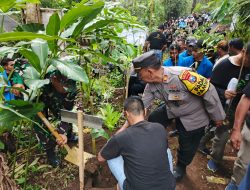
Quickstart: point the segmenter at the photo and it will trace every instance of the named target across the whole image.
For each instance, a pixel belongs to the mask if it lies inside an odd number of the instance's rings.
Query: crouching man
[[[168,150],[167,135],[164,127],[157,123],[153,123],[145,121],[144,106],[142,100],[138,97],[132,96],[124,101],[124,114],[127,119],[129,126],[127,129],[121,130],[111,138],[98,154],[98,159],[101,163],[107,160],[110,169],[117,180],[121,190],[148,190],[146,189],[155,190],[175,190],[175,180],[171,171],[170,170],[170,164],[168,156],[169,154]]]

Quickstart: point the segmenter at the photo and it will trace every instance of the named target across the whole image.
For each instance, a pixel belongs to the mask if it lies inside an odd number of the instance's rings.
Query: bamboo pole
[[[83,190],[84,188],[84,166],[85,168],[84,163],[84,144],[83,127],[83,113],[82,111],[78,111],[77,113],[78,125],[78,136],[79,152],[79,161],[80,159],[79,168],[79,176],[80,186],[80,190]]]

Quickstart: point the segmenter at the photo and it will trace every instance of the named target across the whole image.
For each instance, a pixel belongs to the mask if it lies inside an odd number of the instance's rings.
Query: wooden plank
[[[99,118],[101,117],[85,114],[83,114],[84,126],[86,127],[98,129],[101,129],[103,124],[103,119]],[[69,123],[77,124],[77,112],[69,111],[65,110],[61,110],[61,121],[63,121]]]

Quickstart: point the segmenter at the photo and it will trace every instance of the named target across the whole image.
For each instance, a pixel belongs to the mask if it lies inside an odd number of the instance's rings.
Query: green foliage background
[[[205,11],[207,12],[211,12],[212,18],[213,21],[224,25],[233,25],[234,29],[235,30],[228,31],[228,35],[229,39],[234,38],[241,38],[246,42],[250,40],[250,26],[249,28],[250,22],[250,0],[210,0],[210,1],[198,3],[195,8],[194,11],[199,12]]]
[[[154,30],[158,25],[162,23],[166,20],[172,17],[177,18],[177,17],[186,15],[190,13],[191,11],[192,0],[121,0],[117,2],[121,2],[124,7],[131,11],[132,15],[138,17],[138,21],[142,24],[144,24],[149,27],[150,31]]]
[[[150,30],[154,30],[159,24],[172,17],[177,18],[180,16],[184,16],[190,13],[191,12],[192,0],[113,0],[113,2],[121,3],[122,6],[130,11],[132,15],[138,17],[138,21],[142,24],[148,26],[149,26]],[[41,5],[42,7],[63,8],[71,8],[75,3],[79,3],[80,0],[41,0]],[[106,3],[110,1],[106,0]]]

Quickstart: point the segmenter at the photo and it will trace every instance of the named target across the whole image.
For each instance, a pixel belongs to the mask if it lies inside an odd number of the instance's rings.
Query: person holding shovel
[[[194,72],[190,71],[190,68],[180,67],[162,67],[154,52],[147,52],[133,60],[133,64],[135,69],[143,81],[147,83],[142,99],[147,110],[155,98],[164,102],[166,102],[153,111],[149,116],[148,121],[160,123],[166,127],[172,119],[176,119],[176,127],[179,132],[179,144],[177,164],[174,170],[174,177],[178,180],[182,179],[186,172],[186,168],[191,162],[199,145],[200,139],[204,134],[204,130],[211,120],[215,121],[216,125],[220,126],[225,118],[225,114],[214,86],[204,77]],[[125,130],[128,126],[127,121],[120,130]],[[152,143],[156,142],[151,138]]]
[[[53,119],[57,120],[61,120],[60,109],[72,110],[74,105],[74,100],[77,93],[76,83],[72,80],[71,80],[64,76],[57,70],[48,74],[46,77],[50,79],[50,83],[43,88],[42,94],[40,98],[45,105],[43,113],[47,119],[51,112]],[[64,122],[60,122],[57,128],[57,132],[59,133],[62,138],[56,141],[51,136],[50,132],[46,133],[36,126],[35,129],[37,136],[40,141],[46,152],[49,164],[55,167],[60,165],[60,161],[56,155],[55,150],[56,144],[62,145],[66,144],[68,140],[75,142],[77,141],[77,137],[73,134],[72,129],[72,125],[68,123]]]
[[[169,157],[167,137],[164,127],[157,123],[152,123],[145,120],[144,107],[142,100],[136,96],[132,96],[124,101],[124,114],[127,119],[129,126],[126,130],[116,133],[107,143],[98,154],[98,159],[101,163],[107,160],[110,169],[118,181],[119,186],[119,190],[175,190],[175,181],[172,173],[170,170],[171,165],[169,162]]]

